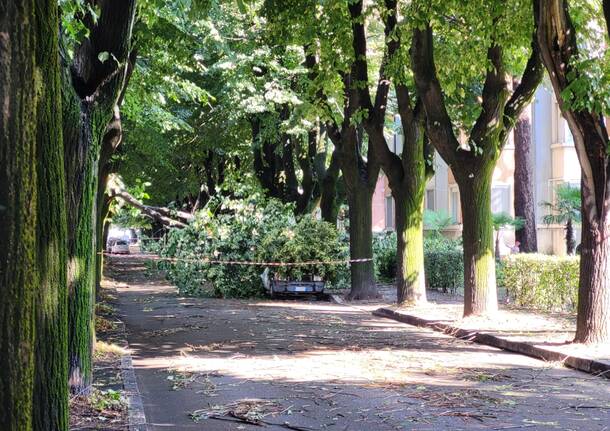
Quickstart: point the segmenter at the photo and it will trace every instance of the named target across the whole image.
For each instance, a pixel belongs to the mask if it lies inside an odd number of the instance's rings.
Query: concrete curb
[[[121,374],[125,395],[127,399],[129,431],[148,431],[145,413],[141,396],[138,386],[131,355],[129,349],[124,322],[121,321],[124,344],[123,348],[127,351],[121,358]]]
[[[148,431],[145,414],[141,397],[137,383],[135,374],[132,363],[132,359],[130,354],[125,354],[121,359],[122,377],[125,394],[127,398],[129,429],[131,431]]]
[[[567,355],[551,350],[545,349],[525,342],[513,341],[509,340],[487,333],[467,330],[455,327],[442,322],[429,320],[406,314],[397,312],[393,310],[385,308],[379,308],[371,313],[376,316],[387,318],[411,325],[431,329],[435,331],[444,333],[451,336],[473,342],[498,348],[543,360],[555,362],[560,362],[566,366],[595,375],[605,377],[610,379],[610,364],[595,360]]]

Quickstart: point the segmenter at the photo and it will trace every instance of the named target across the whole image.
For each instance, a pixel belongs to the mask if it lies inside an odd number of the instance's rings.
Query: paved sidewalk
[[[431,331],[372,316],[367,309],[319,302],[273,301],[244,301],[180,298],[172,286],[147,270],[143,263],[129,257],[110,258],[111,272],[118,285],[120,310],[126,324],[136,375],[142,396],[150,430],[376,430],[426,430],[519,429],[606,430],[610,424],[610,386],[607,381],[530,358],[459,340]],[[244,419],[264,421],[260,426],[247,423]]]

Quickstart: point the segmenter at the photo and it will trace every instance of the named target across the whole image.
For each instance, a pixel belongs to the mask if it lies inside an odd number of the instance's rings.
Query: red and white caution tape
[[[373,260],[372,258],[364,258],[340,260],[322,261],[289,262],[271,262],[249,261],[220,260],[216,259],[204,258],[197,259],[163,257],[151,254],[130,254],[130,257],[141,258],[158,261],[180,262],[214,264],[239,265],[266,266],[298,266],[321,265],[336,265],[354,263],[369,262]],[[104,256],[116,256],[113,254],[104,252]]]

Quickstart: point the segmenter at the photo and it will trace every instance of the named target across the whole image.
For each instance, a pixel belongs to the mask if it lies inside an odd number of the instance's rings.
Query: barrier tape
[[[374,259],[370,258],[363,258],[342,260],[326,261],[285,262],[269,262],[247,261],[220,260],[207,258],[197,259],[162,257],[150,254],[130,254],[129,257],[144,258],[152,260],[157,260],[175,262],[203,263],[212,264],[242,265],[261,266],[298,266],[321,265],[336,265],[353,263],[370,262]],[[103,256],[116,256],[115,254],[103,252]]]

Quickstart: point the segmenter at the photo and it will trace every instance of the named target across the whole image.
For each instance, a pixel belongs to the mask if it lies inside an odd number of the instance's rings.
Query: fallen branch
[[[109,196],[112,198],[119,198],[127,204],[139,210],[144,215],[166,226],[184,228],[188,226],[188,222],[194,219],[193,215],[187,212],[182,211],[178,211],[163,207],[158,207],[146,205],[138,200],[126,191],[123,190],[111,189]]]

